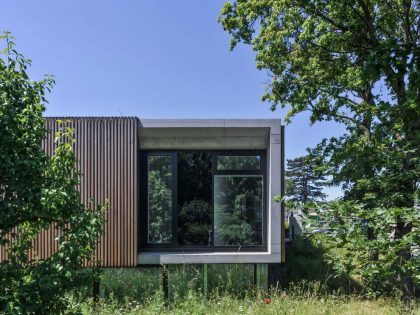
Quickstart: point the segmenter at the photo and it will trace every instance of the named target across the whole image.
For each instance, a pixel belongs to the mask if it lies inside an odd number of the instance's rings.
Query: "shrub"
[[[63,126],[63,130],[56,135],[56,148],[53,157],[47,156],[42,149],[41,145],[46,133],[43,115],[46,101],[45,92],[51,88],[54,82],[49,76],[41,81],[30,81],[26,71],[31,62],[14,50],[13,37],[6,33],[1,38],[5,39],[7,45],[5,58],[0,58],[0,245],[6,246],[7,256],[0,264],[0,312],[16,314],[44,314],[61,313],[67,308],[66,293],[89,280],[89,276],[94,276],[91,269],[83,269],[84,264],[89,261],[101,232],[103,217],[100,209],[86,209],[81,202],[80,194],[76,188],[79,184],[80,175],[76,170],[76,160],[73,150],[73,129]],[[42,229],[54,228],[56,232],[57,252],[46,259],[36,259],[29,257],[28,252],[32,247],[33,241]]]

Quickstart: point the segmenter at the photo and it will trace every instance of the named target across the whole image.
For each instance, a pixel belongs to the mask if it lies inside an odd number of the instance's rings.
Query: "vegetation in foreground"
[[[87,293],[70,295],[68,314],[200,314],[382,314],[420,314],[420,304],[416,301],[405,302],[397,297],[393,297],[374,299],[368,299],[360,292],[354,291],[350,294],[338,288],[338,279],[333,283],[326,281],[322,282],[314,279],[320,279],[325,269],[319,265],[321,272],[315,272],[310,281],[303,280],[291,284],[287,291],[274,290],[270,294],[262,290],[257,290],[253,287],[251,265],[213,265],[209,273],[209,299],[205,298],[203,292],[203,275],[199,266],[176,266],[170,267],[169,274],[170,296],[169,306],[165,305],[161,285],[161,268],[123,269],[111,269],[104,271],[101,277],[100,301],[95,305]],[[317,264],[317,259],[312,260],[308,258],[303,261],[294,261],[301,266],[308,264],[313,267]],[[297,281],[295,268],[293,278]],[[308,277],[305,273],[301,277]]]
[[[282,294],[271,297],[271,301],[268,305],[262,297],[239,299],[228,296],[206,300],[203,297],[191,295],[181,303],[177,303],[167,307],[162,303],[162,299],[158,296],[154,299],[149,300],[146,304],[139,304],[131,301],[127,301],[123,303],[112,301],[105,303],[101,303],[95,307],[92,302],[76,303],[70,305],[69,312],[80,312],[83,314],[91,314],[97,312],[101,314],[158,314],[162,313],[169,314],[379,314],[383,315],[390,314],[420,314],[420,309],[418,305],[414,304],[404,304],[397,300],[390,299],[368,300],[362,300],[355,297],[346,297],[328,296],[322,297],[307,295],[298,296]]]
[[[0,44],[6,43],[6,48],[1,50],[0,57],[0,246],[4,246],[8,252],[5,260],[2,256],[0,263],[0,313],[13,314],[61,314],[67,307],[65,295],[94,276],[89,269],[83,268],[84,263],[92,260],[92,253],[102,232],[104,207],[82,204],[78,187],[81,175],[76,170],[77,160],[73,150],[74,130],[64,123],[60,123],[62,129],[55,135],[55,147],[53,157],[42,150],[42,142],[48,133],[45,127],[46,94],[54,86],[54,80],[47,76],[39,81],[31,80],[27,72],[31,62],[14,49],[14,37],[5,31],[0,37]],[[58,249],[46,259],[40,258],[33,241],[42,232],[50,228],[54,231],[54,245]]]

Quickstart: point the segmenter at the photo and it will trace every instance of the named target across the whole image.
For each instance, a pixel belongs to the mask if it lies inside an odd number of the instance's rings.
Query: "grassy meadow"
[[[253,283],[253,270],[252,265],[241,265],[219,265],[209,266],[209,299],[205,298],[203,294],[203,279],[202,266],[172,266],[169,270],[170,300],[169,305],[165,305],[162,290],[162,276],[160,268],[123,269],[108,269],[103,272],[101,278],[100,298],[98,303],[94,304],[87,291],[81,292],[70,297],[69,313],[96,314],[382,314],[420,314],[420,305],[415,302],[404,302],[396,298],[365,299],[361,296],[331,290],[324,284],[318,281],[302,281],[297,284],[291,284],[287,291],[283,291],[274,289],[270,292],[254,288]]]

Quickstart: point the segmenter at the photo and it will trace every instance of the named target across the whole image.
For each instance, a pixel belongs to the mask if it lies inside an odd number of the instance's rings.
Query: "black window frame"
[[[259,251],[263,252],[267,251],[268,222],[267,213],[268,200],[267,180],[268,182],[267,173],[266,150],[140,150],[140,182],[139,189],[140,203],[139,216],[138,247],[139,251],[154,251],[177,252],[246,252]],[[262,244],[258,245],[240,245],[234,246],[230,245],[220,246],[214,246],[214,175],[238,175],[263,176],[263,194],[263,206],[262,213],[263,217],[262,224]],[[177,163],[177,156],[178,152],[210,152],[212,155],[212,218],[213,229],[212,238],[212,245],[202,246],[189,246],[177,244],[177,234],[179,210],[177,204],[177,178],[178,174]],[[148,228],[148,206],[147,202],[148,194],[148,156],[172,156],[172,203],[173,207],[172,212],[172,244],[160,244],[154,243],[150,244],[147,242]],[[260,163],[260,170],[217,170],[217,156],[252,156],[257,155],[261,156]]]

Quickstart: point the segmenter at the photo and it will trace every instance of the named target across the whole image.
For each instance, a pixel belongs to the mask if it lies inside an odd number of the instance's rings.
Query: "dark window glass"
[[[214,245],[219,246],[262,245],[262,240],[263,192],[263,176],[235,175],[215,175],[214,180]]]
[[[161,244],[171,243],[172,239],[172,185],[172,178],[173,174],[172,167],[172,156],[149,156],[147,161],[148,167],[148,239],[148,243]]]
[[[179,245],[188,245],[195,246],[200,245],[204,246],[211,245],[212,215],[212,156],[211,152],[179,152],[177,162],[178,173],[177,184],[177,199],[179,215],[178,216],[178,227],[177,232]]]
[[[207,151],[172,151],[164,152],[146,152],[144,175],[148,178],[144,201],[144,208],[147,213],[147,235],[142,235],[146,248],[174,249],[178,246],[187,250],[211,248],[216,246],[225,247],[233,247],[250,246],[259,246],[265,244],[264,209],[264,153],[259,151],[247,152],[242,155],[240,151],[228,153]]]
[[[222,155],[217,157],[217,170],[260,170],[261,168],[260,161],[261,159],[259,155],[253,156],[222,156]]]

